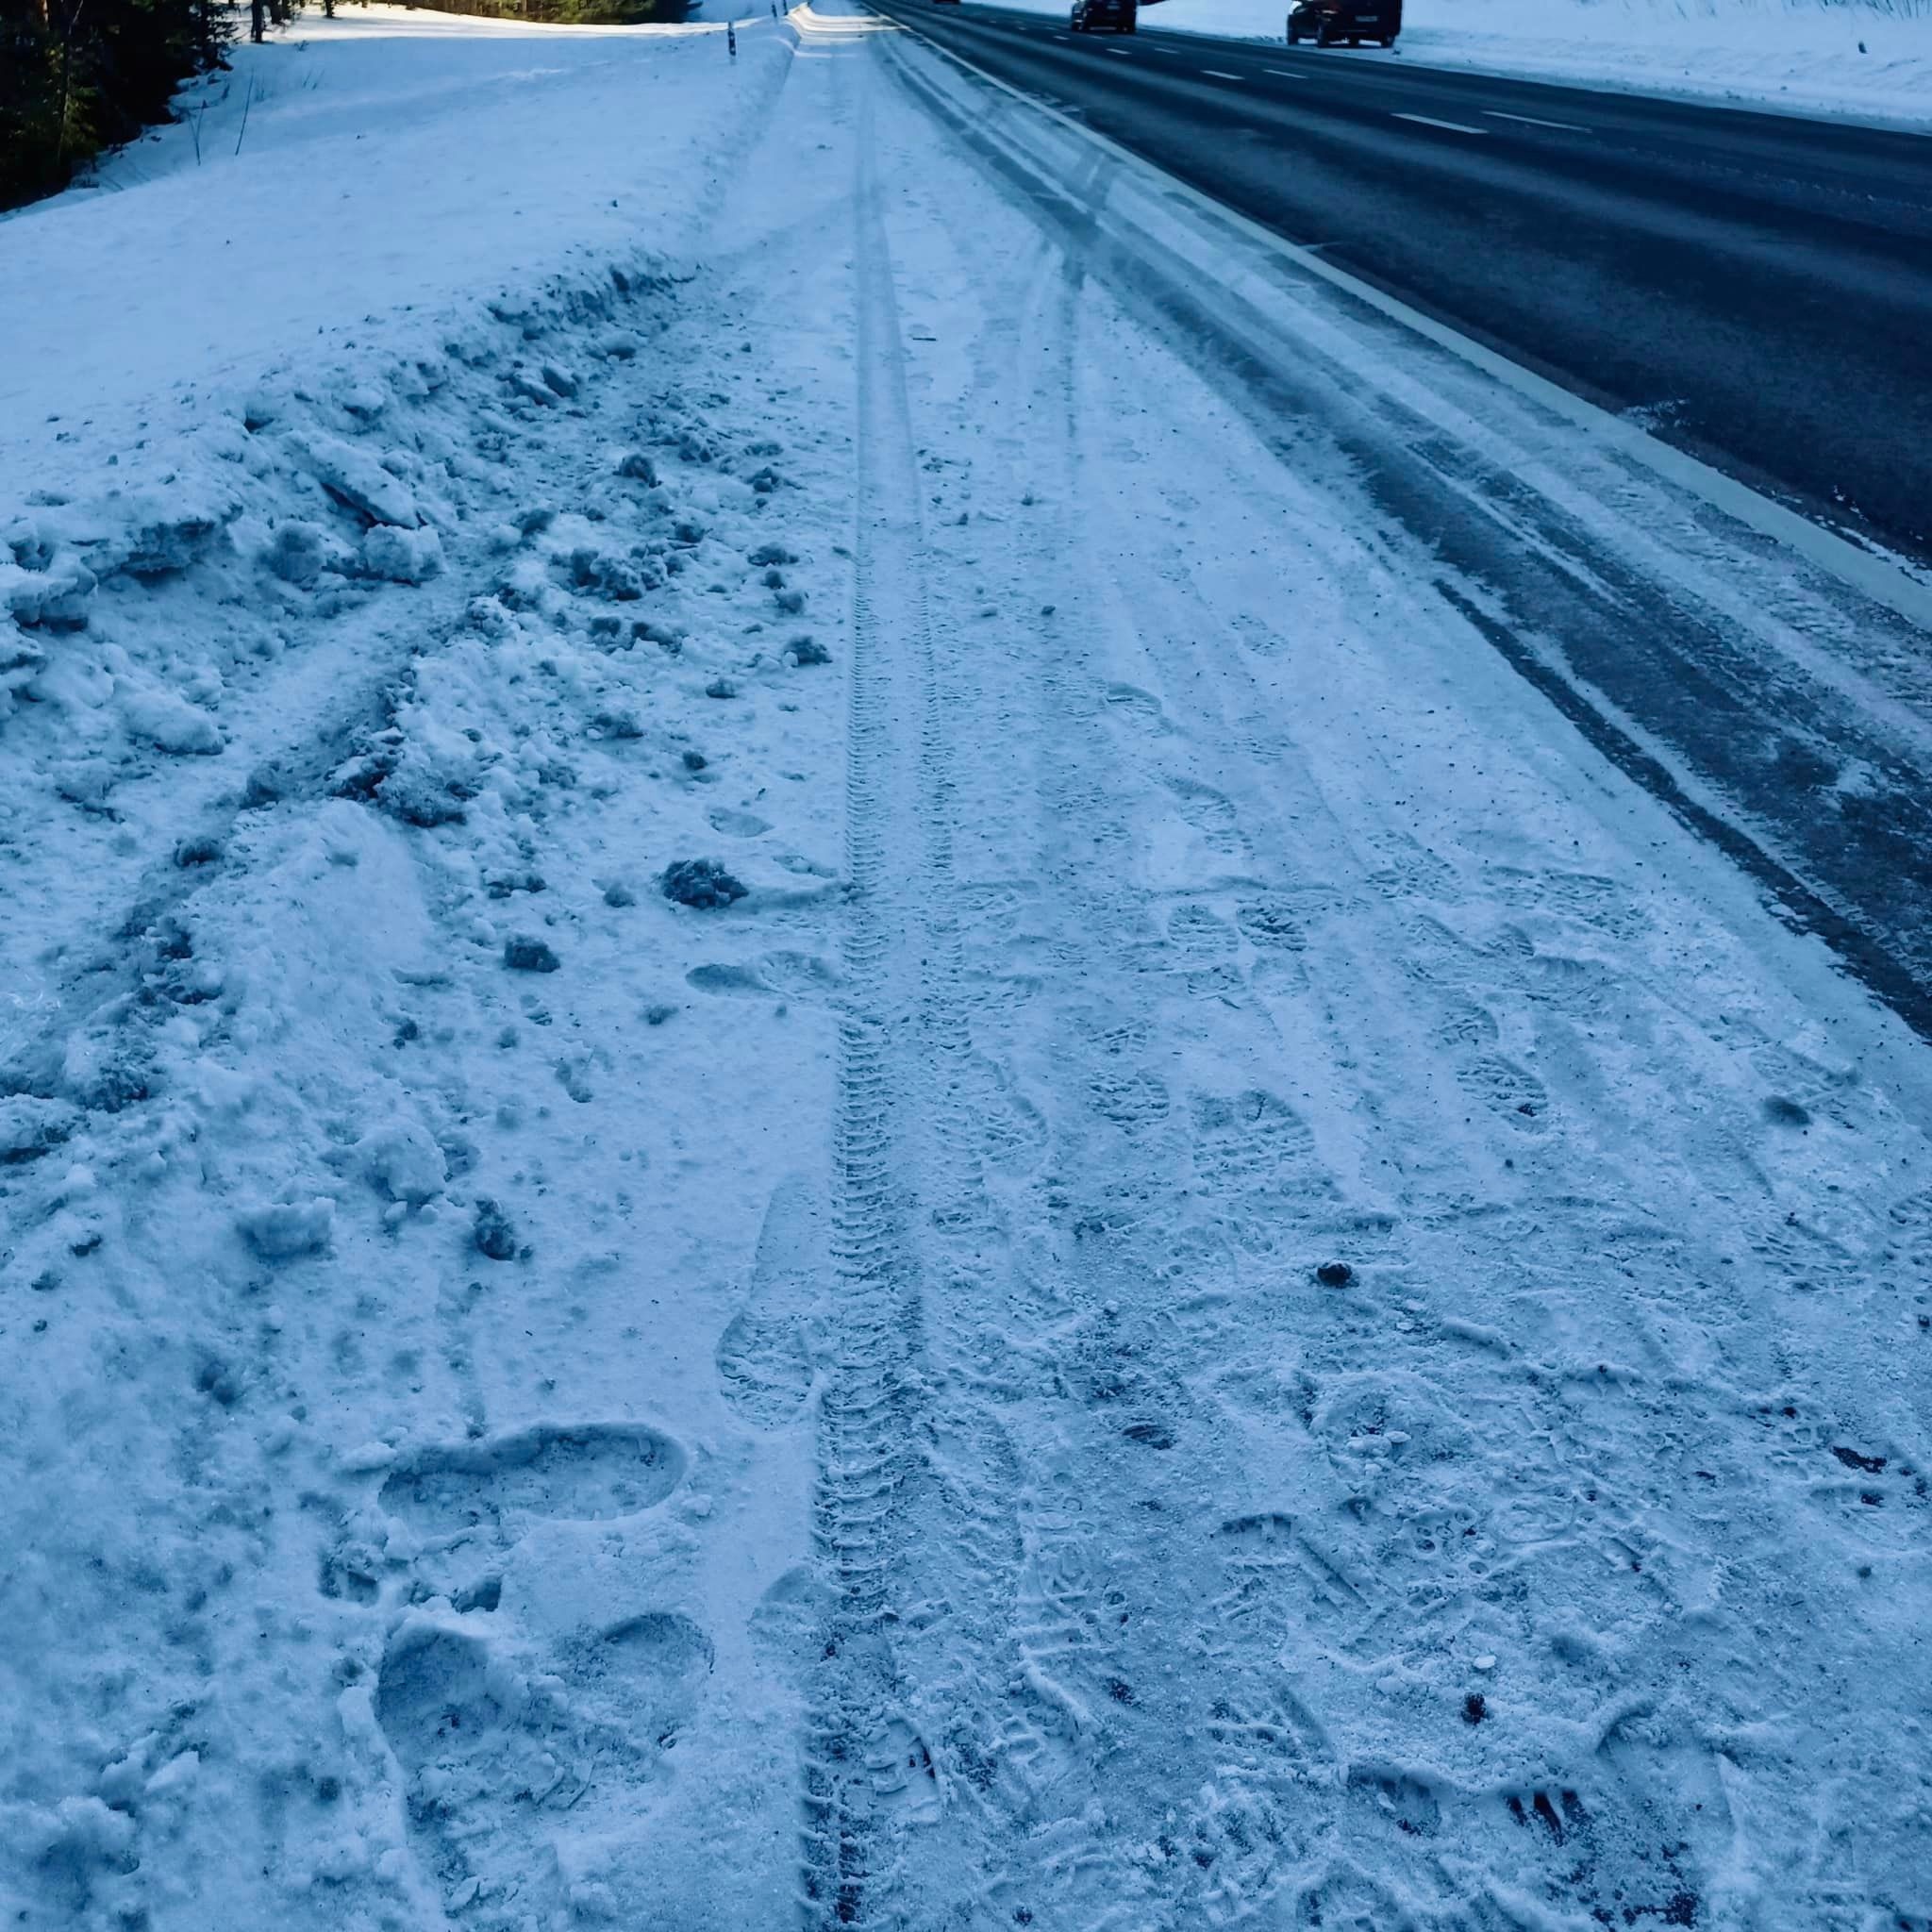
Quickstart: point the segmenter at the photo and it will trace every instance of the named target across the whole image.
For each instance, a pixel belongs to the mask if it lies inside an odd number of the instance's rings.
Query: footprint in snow
[[[504,1541],[536,1520],[599,1521],[635,1514],[659,1504],[682,1480],[686,1453],[669,1437],[641,1424],[541,1425],[490,1441],[445,1445],[424,1450],[393,1470],[381,1487],[380,1505],[426,1537],[451,1537],[483,1531]]]
[[[1541,1133],[1546,1124],[1549,1098],[1541,1082],[1532,1074],[1499,1054],[1474,1054],[1461,1060],[1455,1069],[1457,1082],[1471,1098],[1494,1112],[1506,1124],[1522,1132]]]
[[[754,840],[772,828],[770,823],[751,812],[724,808],[715,808],[708,813],[708,820],[713,829],[726,836]]]
[[[724,1398],[748,1422],[760,1428],[781,1427],[794,1420],[804,1407],[814,1378],[808,1326],[818,1307],[818,1285],[829,1276],[824,1225],[814,1190],[800,1176],[791,1176],[774,1189],[758,1242],[745,1307],[728,1324],[716,1347],[715,1361]]]
[[[815,956],[792,951],[777,951],[742,963],[709,962],[691,969],[686,975],[687,983],[696,991],[721,996],[828,1000],[837,988],[837,974],[824,960]]]
[[[446,1911],[462,1913],[467,1926],[504,1929],[563,1923],[589,1901],[621,1915],[644,1890],[651,1837],[638,1828],[653,1799],[672,1780],[676,1744],[699,1708],[715,1658],[710,1640],[691,1618],[655,1610],[575,1636],[534,1658],[454,1619],[421,1618],[404,1625],[385,1655],[375,1694],[375,1714],[405,1777],[408,1837]]]
[[[620,1916],[646,1894],[648,1840],[634,1826],[672,1774],[672,1754],[697,1711],[715,1659],[709,1636],[683,1613],[661,1608],[583,1628],[534,1654],[499,1613],[501,1579],[489,1574],[445,1593],[450,1606],[413,1615],[391,1640],[377,1680],[375,1713],[407,1781],[408,1837],[446,1911],[462,1913],[465,1925],[507,1929],[557,1923],[589,1900]],[[423,1537],[429,1565],[438,1554],[480,1544],[493,1558],[539,1523],[607,1523],[655,1508],[679,1486],[687,1467],[687,1453],[668,1436],[641,1424],[541,1425],[491,1441],[430,1447],[392,1470],[380,1489],[379,1505]]]

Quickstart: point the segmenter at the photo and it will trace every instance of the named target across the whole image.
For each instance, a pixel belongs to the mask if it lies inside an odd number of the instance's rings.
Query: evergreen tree
[[[80,165],[101,150],[134,138],[142,127],[165,117],[180,82],[219,63],[230,31],[225,8],[216,0],[0,0],[0,208],[59,190]]]

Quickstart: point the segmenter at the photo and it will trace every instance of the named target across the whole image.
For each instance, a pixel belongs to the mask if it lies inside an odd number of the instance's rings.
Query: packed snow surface
[[[862,17],[652,34],[565,37],[372,12],[246,55],[192,151],[177,127],[117,178],[0,225],[0,1908],[9,1924],[337,1932],[815,1924],[1877,1928],[1928,1916],[1932,1186],[1926,1051],[1567,729],[1455,609],[1311,421],[1265,434],[1190,345],[1137,320],[901,86],[918,53]]]
[[[1932,125],[1932,7],[1922,0],[1407,0],[1398,50],[1334,48],[1334,58],[1407,61],[1577,85],[1699,97],[1808,114],[1847,115],[1911,125]],[[1284,37],[1288,0],[1156,0],[1144,26],[1222,36],[1278,40]],[[1062,0],[996,0],[999,7],[1065,18]]]

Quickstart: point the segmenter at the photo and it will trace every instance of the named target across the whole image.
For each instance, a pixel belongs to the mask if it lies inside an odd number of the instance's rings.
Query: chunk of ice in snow
[[[242,1210],[235,1219],[238,1229],[258,1254],[270,1260],[287,1259],[325,1247],[332,1230],[334,1203],[325,1197],[316,1197],[305,1203],[271,1203]]]
[[[443,566],[441,540],[433,529],[402,527],[380,523],[368,531],[362,543],[361,569],[367,576],[403,583],[421,583],[438,575]]]
[[[159,690],[117,692],[121,712],[130,735],[170,755],[212,756],[225,749],[225,741],[217,725],[207,713],[174,693]]]
[[[370,523],[414,527],[423,520],[408,487],[384,468],[372,454],[342,440],[317,430],[302,434],[289,434],[286,445],[331,496],[362,515]]]
[[[125,550],[120,568],[135,577],[149,578],[185,571],[217,546],[225,529],[241,509],[239,498],[226,491],[185,495],[178,489],[140,491],[119,507],[126,521],[121,542],[111,547]]]
[[[145,1789],[148,1794],[154,1795],[192,1783],[198,1772],[200,1759],[196,1750],[191,1748],[182,1751],[169,1760],[148,1779]]]
[[[0,559],[0,609],[11,614],[22,625],[75,628],[85,626],[88,603],[97,585],[93,573],[71,556],[57,557],[45,570],[29,570]]]
[[[528,935],[514,935],[505,941],[503,958],[505,966],[512,970],[538,973],[551,973],[558,970],[560,962],[555,951],[543,940]]]
[[[69,1138],[81,1120],[77,1109],[64,1102],[22,1095],[0,1099],[0,1166],[37,1159]]]
[[[351,553],[337,538],[312,522],[299,518],[283,521],[260,555],[267,568],[277,577],[299,586],[311,585],[324,570],[340,570],[348,563]]]
[[[30,1811],[25,1850],[30,1857],[52,1866],[58,1860],[78,1870],[81,1860],[118,1859],[125,1854],[135,1833],[135,1821],[93,1796],[69,1796],[48,1810]]]

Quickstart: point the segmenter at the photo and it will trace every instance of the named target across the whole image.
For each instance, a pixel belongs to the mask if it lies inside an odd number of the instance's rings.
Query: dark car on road
[[[1291,46],[1311,38],[1319,47],[1344,42],[1353,47],[1370,40],[1391,48],[1401,31],[1403,0],[1297,0],[1286,18],[1286,41]]]
[[[1110,31],[1118,33],[1134,33],[1137,29],[1138,0],[1074,0],[1070,19],[1070,28],[1075,32]]]

